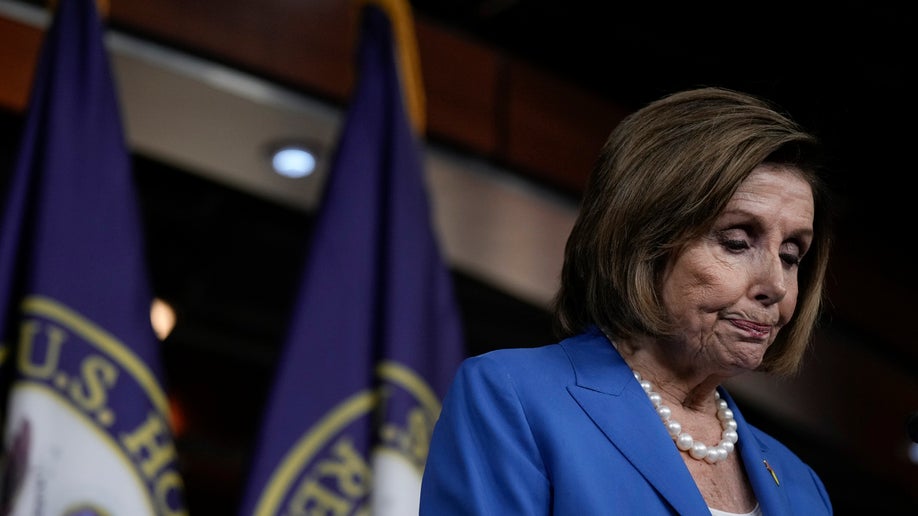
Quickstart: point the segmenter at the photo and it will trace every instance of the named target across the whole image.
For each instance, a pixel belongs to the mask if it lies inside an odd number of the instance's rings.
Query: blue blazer
[[[496,350],[464,361],[444,399],[442,411],[435,427],[421,487],[420,512],[422,516],[473,515],[671,515],[710,515],[710,510],[649,399],[618,352],[599,331],[591,331],[559,343],[537,348]],[[764,515],[816,515],[833,514],[828,494],[816,473],[781,443],[746,422],[726,391],[720,393],[733,411],[738,425],[737,449]]]

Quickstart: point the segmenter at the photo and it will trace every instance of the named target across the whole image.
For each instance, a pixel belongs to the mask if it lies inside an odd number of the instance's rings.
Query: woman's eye
[[[748,242],[744,240],[727,239],[722,241],[722,245],[727,249],[731,251],[740,251],[745,250],[749,248]]]
[[[787,253],[781,253],[780,256],[783,261],[788,265],[795,266],[799,265],[801,261],[801,257],[795,254]]]

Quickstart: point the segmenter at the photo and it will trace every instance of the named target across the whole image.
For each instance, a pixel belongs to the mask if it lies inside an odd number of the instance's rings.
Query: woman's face
[[[680,330],[679,339],[685,354],[679,358],[685,366],[707,368],[713,373],[730,375],[757,367],[779,331],[792,317],[797,301],[799,264],[812,242],[814,205],[811,187],[792,168],[776,165],[759,165],[739,187],[709,233],[691,242],[674,257],[665,273],[662,292],[665,306]]]

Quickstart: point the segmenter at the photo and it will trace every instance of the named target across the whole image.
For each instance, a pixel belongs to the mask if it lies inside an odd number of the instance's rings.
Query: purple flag
[[[152,292],[145,260],[140,214],[101,22],[94,0],[60,0],[42,46],[18,153],[0,223],[0,361],[4,400],[4,451],[0,481],[0,514],[95,514],[178,515],[187,514],[168,418],[168,402],[161,383],[160,347],[150,323]]]
[[[406,115],[394,51],[390,20],[377,6],[367,4],[361,12],[358,78],[326,184],[323,200],[316,217],[309,254],[291,324],[267,406],[241,513],[245,516],[306,513],[371,514],[417,514],[420,481],[430,437],[446,387],[465,352],[462,329],[449,272],[442,260],[431,224],[431,213],[424,182],[422,149]]]

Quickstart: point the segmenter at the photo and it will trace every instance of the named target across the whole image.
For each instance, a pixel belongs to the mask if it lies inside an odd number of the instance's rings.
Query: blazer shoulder
[[[497,349],[465,359],[460,367],[466,374],[473,373],[488,375],[498,373],[518,377],[533,373],[547,374],[560,367],[570,368],[569,361],[559,343],[554,343],[528,348],[505,348]]]
[[[588,356],[594,354],[598,348],[609,347],[603,337],[588,332],[556,342],[527,347],[499,348],[465,359],[462,365],[463,369],[481,369],[506,368],[511,371],[525,372],[538,371],[542,373],[547,373],[554,369],[569,371],[578,360],[578,356]]]

